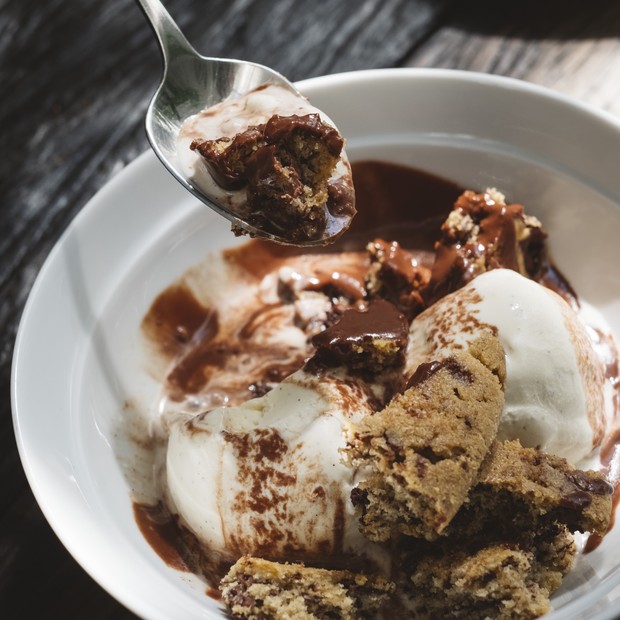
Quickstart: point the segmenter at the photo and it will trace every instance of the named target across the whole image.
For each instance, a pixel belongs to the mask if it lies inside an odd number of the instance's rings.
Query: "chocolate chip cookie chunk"
[[[355,620],[374,617],[374,613],[387,601],[394,589],[394,585],[384,579],[347,571],[311,568],[300,564],[286,564],[245,556],[235,563],[221,583],[220,588],[223,598],[235,618],[254,620]]]
[[[352,491],[351,499],[358,512],[361,532],[372,541],[384,541],[402,534],[434,540],[444,531],[460,508],[478,477],[479,470],[495,438],[504,401],[501,379],[504,375],[504,354],[499,339],[487,333],[468,351],[420,365],[409,381],[408,390],[393,399],[385,409],[363,420],[353,428],[345,456],[353,465],[368,468],[370,475]]]

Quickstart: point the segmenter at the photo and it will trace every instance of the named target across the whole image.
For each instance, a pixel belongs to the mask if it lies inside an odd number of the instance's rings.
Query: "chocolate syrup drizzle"
[[[289,259],[300,255],[329,254],[356,251],[361,255],[356,268],[349,265],[345,276],[336,270],[319,273],[309,282],[308,290],[326,291],[331,298],[344,300],[350,305],[363,301],[368,264],[365,245],[378,237],[399,243],[408,252],[407,257],[429,267],[435,241],[439,238],[441,226],[463,188],[452,182],[412,168],[375,161],[364,161],[352,165],[358,212],[348,233],[331,246],[311,251],[254,240],[222,253],[227,261],[258,282],[266,275],[275,271]],[[251,377],[242,376],[231,394],[231,405],[265,393],[275,384],[302,366],[313,350],[309,342],[307,349],[292,355],[283,354],[278,348],[256,347],[250,338],[260,321],[269,320],[270,306],[259,307],[234,334],[222,333],[217,310],[202,305],[186,285],[176,284],[163,291],[153,303],[142,324],[144,334],[161,356],[172,365],[164,385],[169,397],[181,399],[188,394],[198,393],[208,385],[211,376],[242,353],[268,360]],[[186,530],[179,529],[173,516],[161,505],[151,507],[135,504],[134,509],[136,520],[145,537],[166,564],[180,570],[196,570],[196,552],[200,545]],[[539,281],[557,292],[574,305],[577,298],[569,283],[550,262],[542,270]],[[601,462],[608,473],[612,462],[620,460],[620,419],[616,417],[617,429],[606,438],[601,450]],[[620,401],[620,376],[617,351],[611,342],[614,351],[607,368],[607,377],[614,387],[616,412]],[[229,564],[213,561],[207,571],[207,576],[214,584],[227,569]],[[587,552],[600,544],[600,537],[591,536],[586,547]],[[614,482],[614,507],[620,501],[620,481]],[[419,381],[435,368],[423,368],[414,380]]]

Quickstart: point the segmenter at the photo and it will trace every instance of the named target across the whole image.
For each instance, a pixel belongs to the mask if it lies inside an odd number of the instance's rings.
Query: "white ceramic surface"
[[[203,583],[165,566],[139,533],[132,514],[130,483],[123,471],[128,448],[123,439],[123,409],[154,407],[160,387],[147,375],[139,324],[154,297],[188,268],[204,260],[209,250],[237,244],[226,222],[201,206],[175,182],[149,152],[122,171],[88,203],[57,244],[39,275],[25,309],[15,349],[12,383],[14,425],[22,461],[35,496],[54,530],[70,552],[99,583],[133,611],[146,618],[210,619],[224,617],[217,603],[205,596]],[[314,79],[299,84],[315,105],[327,112],[347,138],[350,159],[374,158],[413,165],[475,188],[496,186],[545,222],[554,259],[580,294],[601,311],[616,333],[620,334],[620,179],[620,122],[615,118],[538,87],[507,79],[462,72],[408,69],[361,72]],[[555,599],[550,619],[611,618],[620,615],[620,525],[596,551],[581,558]]]

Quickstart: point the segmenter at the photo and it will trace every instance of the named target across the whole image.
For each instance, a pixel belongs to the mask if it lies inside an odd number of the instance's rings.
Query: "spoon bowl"
[[[228,208],[216,202],[206,195],[186,177],[180,164],[177,149],[177,139],[182,123],[189,117],[204,109],[226,100],[239,97],[265,84],[274,84],[288,89],[297,95],[302,96],[291,82],[277,72],[265,66],[251,62],[201,56],[190,44],[159,0],[138,0],[157,37],[163,55],[164,67],[162,80],[148,107],[145,124],[147,137],[154,152],[165,167],[184,187],[206,205],[252,236],[264,238],[281,243],[291,243],[286,238],[257,228],[242,219]],[[342,230],[332,226],[326,230],[325,237],[305,241],[295,245],[324,245],[332,237],[337,237]]]

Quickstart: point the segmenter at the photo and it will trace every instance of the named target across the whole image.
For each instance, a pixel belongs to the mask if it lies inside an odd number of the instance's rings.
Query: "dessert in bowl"
[[[235,244],[223,225],[160,178],[155,164],[145,156],[93,201],[71,228],[43,272],[27,309],[16,355],[15,375],[19,380],[32,357],[31,341],[40,301],[60,281],[66,288],[71,311],[57,323],[67,324],[77,341],[64,368],[78,368],[70,393],[56,394],[55,409],[68,412],[54,434],[58,466],[42,474],[39,458],[46,453],[45,442],[33,436],[33,427],[47,424],[22,412],[41,409],[16,381],[15,398],[18,433],[25,465],[38,498],[66,545],[95,577],[130,607],[146,617],[202,616],[224,617],[220,602],[205,596],[206,583],[189,573],[167,566],[140,535],[131,503],[155,504],[160,492],[149,486],[139,459],[151,467],[157,420],[180,400],[176,394],[161,398],[162,379],[170,373],[165,361],[144,343],[143,319],[161,294],[172,286],[191,291],[201,302],[196,320],[203,321],[209,291],[220,291],[234,308],[230,279],[206,255]],[[614,317],[619,297],[611,268],[616,260],[614,238],[620,226],[618,182],[609,159],[620,143],[619,130],[613,120],[540,89],[502,79],[447,71],[377,71],[322,78],[301,85],[314,104],[329,114],[347,140],[347,152],[352,163],[373,161],[414,167],[480,193],[490,186],[500,188],[510,202],[520,202],[545,225],[552,259],[598,320],[618,333]],[[552,600],[554,614],[570,618],[592,604],[602,605],[619,580],[613,550],[615,533],[613,528],[594,551],[581,556]],[[372,196],[369,227],[391,242],[403,222],[388,220],[385,197],[398,192],[394,176]],[[118,233],[106,206],[121,198],[127,206],[123,230]],[[208,404],[197,399],[187,407],[214,408],[227,403],[221,390]],[[406,189],[423,204],[429,200],[423,186],[414,183]],[[116,235],[115,256],[110,258],[100,234]],[[269,385],[272,389],[263,399],[287,396]],[[366,459],[367,453],[356,446],[354,458]],[[260,268],[258,253],[247,261]],[[290,389],[304,389],[303,381],[297,381]],[[54,497],[47,491],[50,481],[57,491]],[[593,153],[610,155],[596,161]],[[351,539],[359,537],[359,530],[351,530]]]

